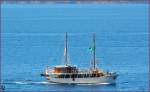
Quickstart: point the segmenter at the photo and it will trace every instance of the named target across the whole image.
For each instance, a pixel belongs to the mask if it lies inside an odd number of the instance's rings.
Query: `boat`
[[[92,50],[92,59],[93,57],[92,64],[92,68],[84,70],[82,69],[80,69],[76,66],[69,63],[70,61],[68,59],[68,43],[67,39],[68,41],[67,31],[65,34],[65,45],[64,52],[65,64],[63,65],[59,65],[52,67],[46,67],[46,68],[42,74],[40,75],[43,76],[50,82],[55,83],[59,83],[76,84],[115,84],[116,82],[116,81],[118,74],[115,72],[111,72],[105,71],[102,69],[97,67],[96,64],[96,54],[95,37],[95,33],[93,33],[93,40],[92,38],[93,43],[91,48]]]

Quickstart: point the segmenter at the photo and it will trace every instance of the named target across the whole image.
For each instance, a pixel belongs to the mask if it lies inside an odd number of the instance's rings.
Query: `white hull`
[[[71,78],[57,78],[47,77],[47,78],[49,82],[62,83],[77,84],[81,84],[79,83],[86,84],[115,84],[115,78],[114,80],[112,76],[106,76],[108,77],[104,76],[103,77],[99,77],[89,78],[73,78],[75,79]]]

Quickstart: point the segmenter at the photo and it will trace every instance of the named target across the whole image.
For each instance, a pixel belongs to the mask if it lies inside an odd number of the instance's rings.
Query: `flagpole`
[[[95,42],[95,33],[93,33],[93,50],[94,48],[93,53],[93,65],[94,63],[93,67],[94,71],[96,67],[95,54],[96,56],[95,49],[96,49]]]
[[[67,50],[68,49],[67,42],[67,33],[66,31],[65,38],[65,55],[66,67],[68,64],[68,58],[67,55],[68,57],[67,53],[68,55]]]

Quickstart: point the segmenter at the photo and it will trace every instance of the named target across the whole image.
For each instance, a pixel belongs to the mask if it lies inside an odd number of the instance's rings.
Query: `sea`
[[[7,91],[13,91],[11,92],[20,91],[18,92],[27,91],[56,91],[81,92],[120,91],[149,91],[149,76],[148,35],[148,13],[149,8],[148,4],[136,3],[92,3],[79,3],[81,4],[69,3],[66,4],[62,3],[32,4],[26,4],[22,3],[18,4],[13,4],[3,3],[1,6],[1,80],[3,87]],[[52,83],[48,82],[45,78],[40,75],[48,65],[52,67],[64,64],[64,50],[65,32],[69,33],[68,34],[68,55],[70,63],[77,66],[82,69],[87,69],[91,67],[92,53],[89,48],[92,44],[92,36],[94,32],[96,35],[96,60],[97,66],[107,71],[112,72],[117,72],[119,75],[116,81],[116,84],[111,85],[93,84],[62,84]]]

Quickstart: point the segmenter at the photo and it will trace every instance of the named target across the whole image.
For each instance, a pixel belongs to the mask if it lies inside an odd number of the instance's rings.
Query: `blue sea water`
[[[2,4],[2,12],[1,16],[2,26],[2,48],[1,68],[2,74],[2,83],[5,87],[5,91],[93,91],[91,92],[98,91],[146,91],[149,89],[148,84],[148,73],[149,69],[148,54],[148,4]],[[92,57],[91,52],[87,49],[90,47],[92,39],[92,33],[95,32],[96,34],[96,55],[98,62],[98,66],[108,71],[113,71],[118,72],[119,76],[116,81],[116,85],[85,85],[87,84],[70,85],[66,84],[66,85],[50,83],[44,78],[40,76],[46,66],[54,66],[63,63],[64,59],[63,60],[64,37],[65,32],[68,32],[69,46],[69,55],[71,62],[81,68],[89,68]]]

